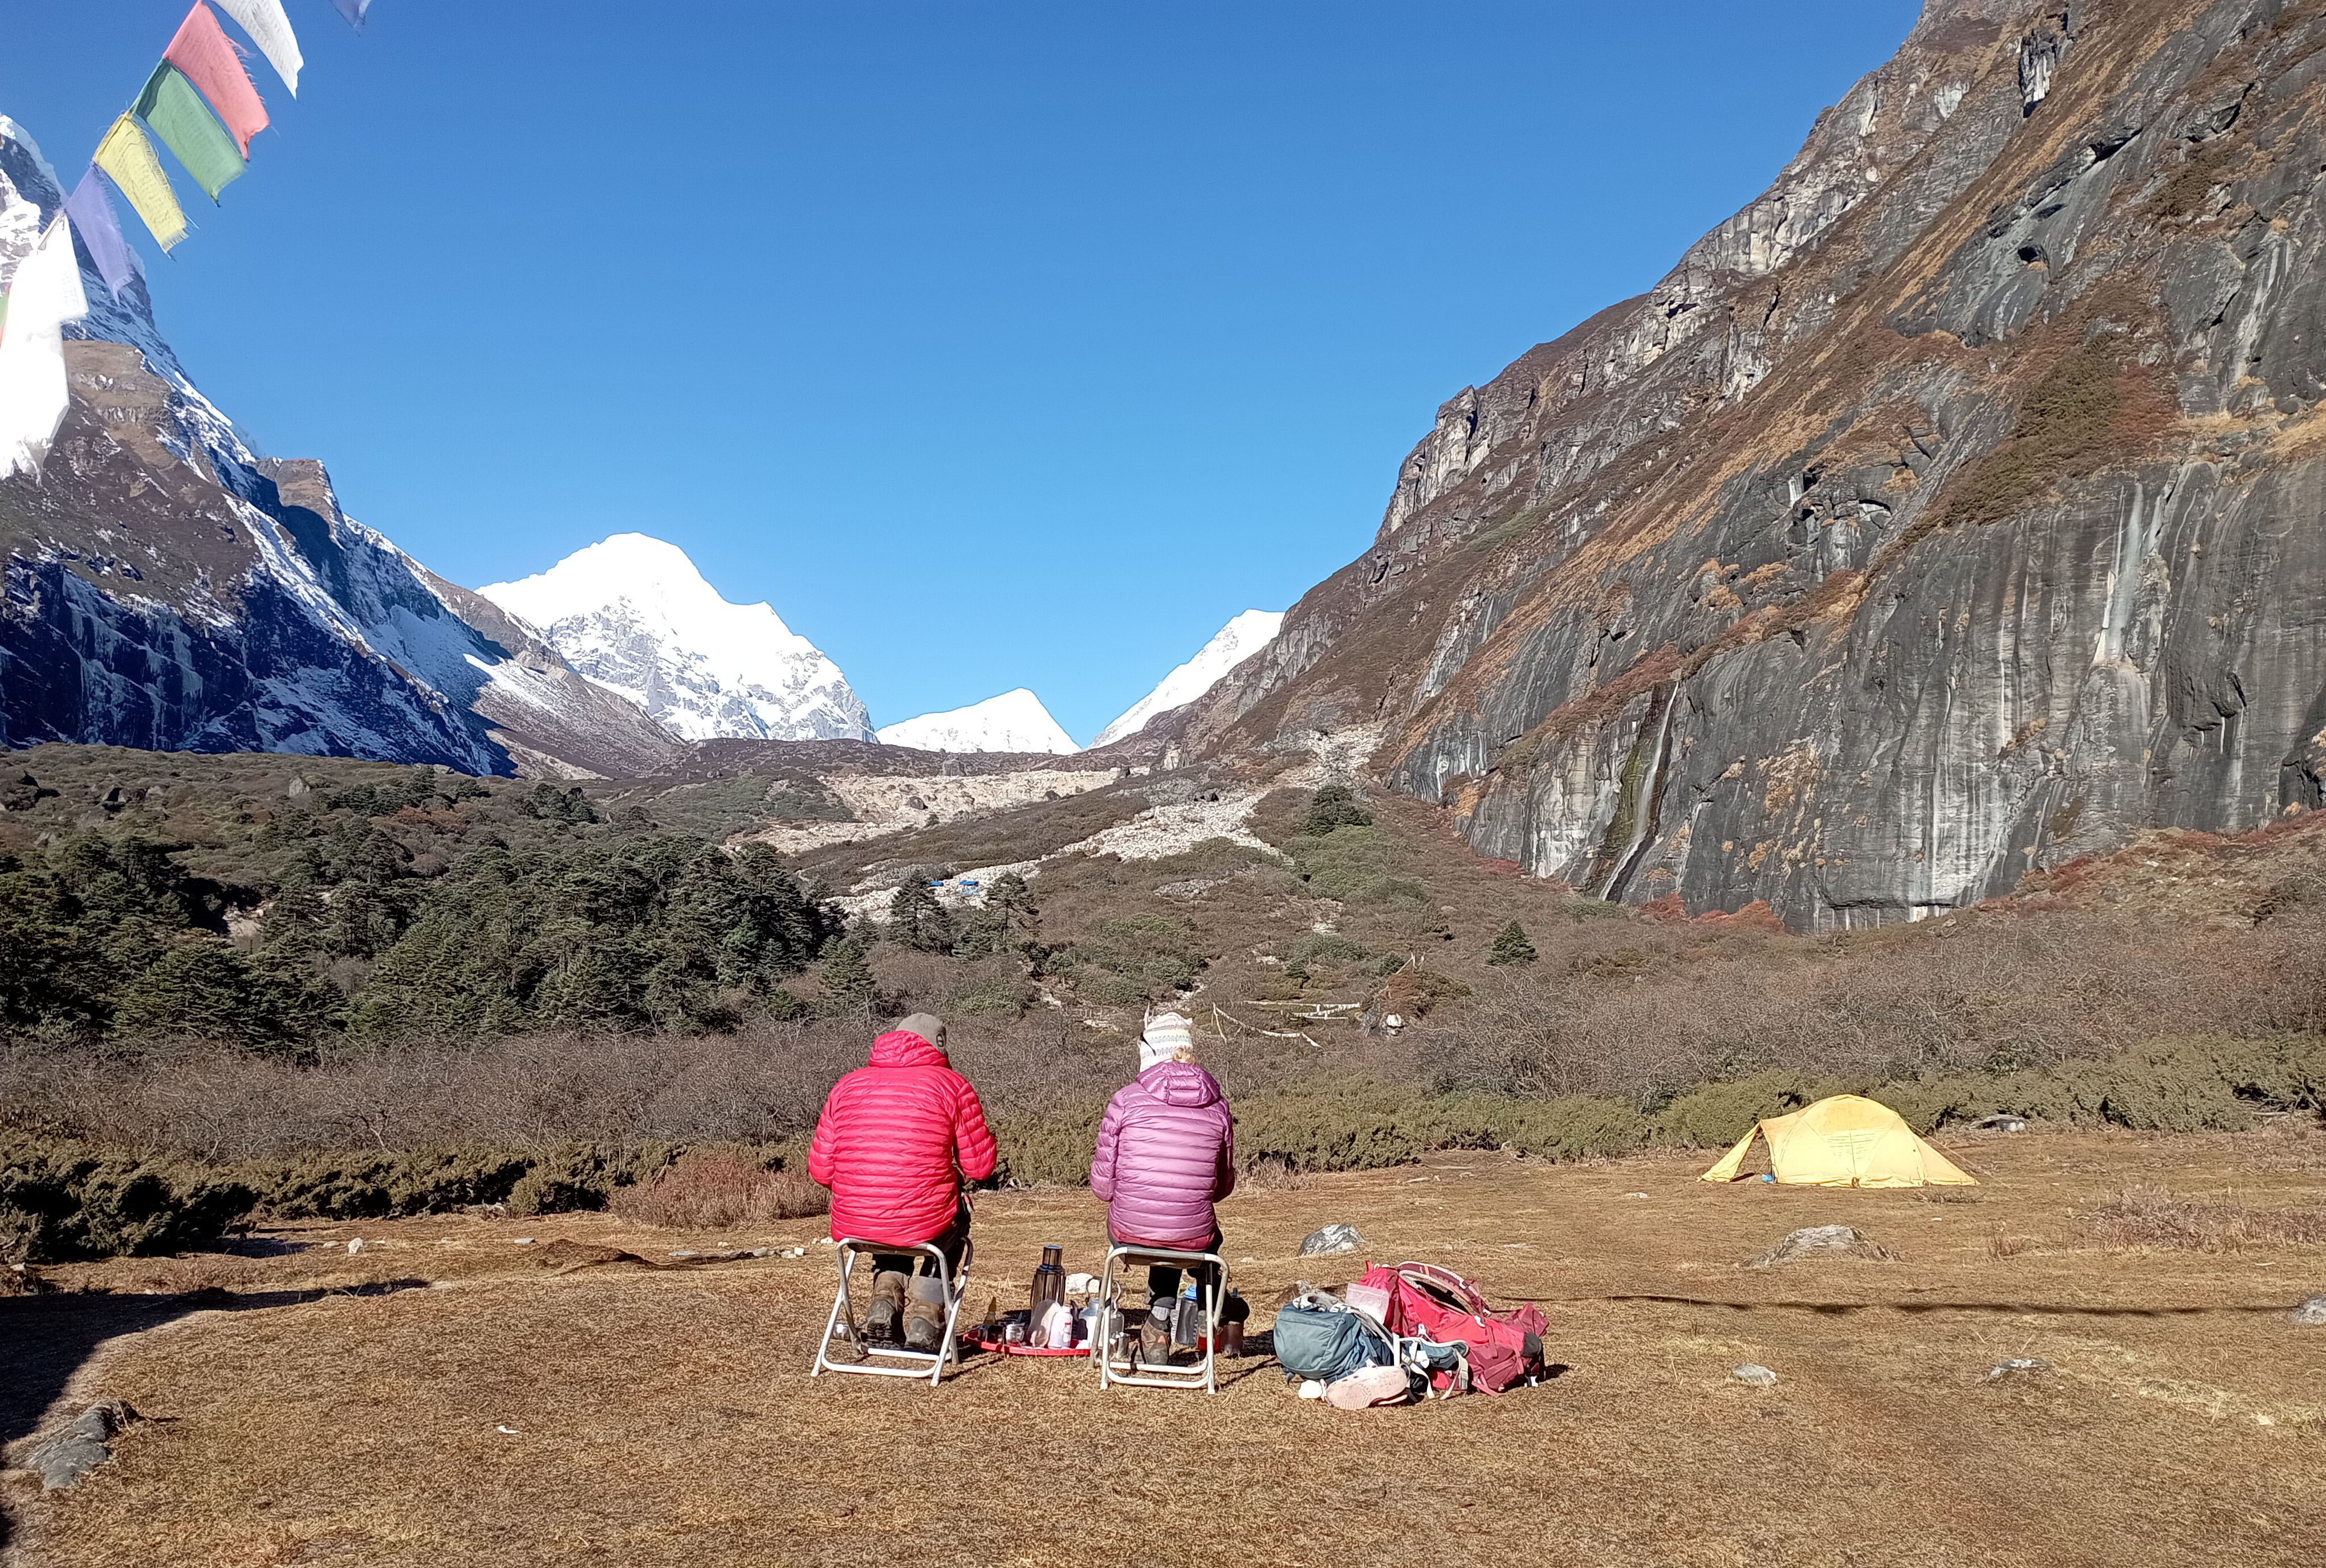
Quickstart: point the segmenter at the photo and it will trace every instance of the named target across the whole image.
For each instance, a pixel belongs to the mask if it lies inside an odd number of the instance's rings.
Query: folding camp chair
[[[1114,1246],[1107,1254],[1100,1280],[1098,1301],[1099,1313],[1093,1342],[1093,1358],[1098,1364],[1102,1390],[1112,1384],[1202,1389],[1216,1393],[1216,1361],[1220,1305],[1226,1288],[1227,1267],[1218,1253],[1178,1250],[1126,1244]],[[1143,1365],[1135,1359],[1127,1339],[1121,1355],[1115,1348],[1122,1315],[1117,1294],[1131,1268],[1156,1266],[1210,1271],[1210,1285],[1203,1294],[1204,1327],[1197,1361],[1190,1365]]]
[[[835,1248],[839,1277],[835,1299],[810,1373],[812,1378],[827,1372],[926,1378],[935,1387],[949,1364],[958,1364],[957,1322],[973,1256],[973,1244],[964,1239],[959,1273],[949,1272],[943,1249],[933,1242],[907,1247],[849,1238],[838,1239]],[[935,1352],[916,1350],[898,1345],[874,1345],[866,1341],[852,1310],[850,1275],[858,1254],[901,1254],[909,1252],[926,1255],[944,1288],[946,1310],[941,1348]],[[830,1350],[845,1323],[845,1339],[861,1353],[855,1360],[833,1359]],[[876,1357],[906,1365],[876,1364]]]

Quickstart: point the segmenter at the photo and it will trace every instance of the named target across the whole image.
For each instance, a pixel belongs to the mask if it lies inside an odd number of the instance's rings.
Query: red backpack
[[[1474,1284],[1438,1266],[1408,1261],[1391,1267],[1372,1264],[1351,1291],[1351,1303],[1388,1301],[1381,1321],[1392,1332],[1464,1347],[1470,1387],[1496,1394],[1543,1370],[1542,1336],[1549,1323],[1539,1309],[1529,1304],[1512,1310],[1494,1310]],[[1432,1380],[1441,1390],[1454,1385],[1456,1375],[1440,1372]]]

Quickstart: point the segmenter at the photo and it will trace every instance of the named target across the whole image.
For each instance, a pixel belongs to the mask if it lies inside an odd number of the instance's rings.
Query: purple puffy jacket
[[[1234,1185],[1232,1116],[1220,1086],[1205,1070],[1190,1063],[1165,1062],[1149,1068],[1113,1095],[1103,1119],[1091,1170],[1091,1191],[1110,1204],[1108,1228],[1117,1240],[1186,1250],[1208,1250],[1216,1225],[1213,1204],[1229,1195]]]

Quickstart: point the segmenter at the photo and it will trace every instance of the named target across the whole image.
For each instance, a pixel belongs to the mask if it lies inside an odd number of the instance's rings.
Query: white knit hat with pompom
[[[1192,1023],[1173,1011],[1148,1016],[1140,1044],[1141,1072],[1162,1062],[1192,1062],[1194,1058],[1194,1038]]]

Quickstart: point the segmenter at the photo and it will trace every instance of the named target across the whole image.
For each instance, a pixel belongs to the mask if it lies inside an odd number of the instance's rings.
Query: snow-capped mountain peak
[[[1079,749],[1032,691],[1023,687],[957,710],[923,715],[879,728],[878,738],[882,743],[937,751],[1074,754]]]
[[[480,588],[480,595],[536,627],[576,671],[637,703],[672,731],[688,739],[730,738],[790,740],[872,738],[868,712],[836,666],[807,640],[792,633],[768,604],[739,605],[724,600],[680,547],[642,533],[627,532],[585,548],[536,576]]]
[[[1153,718],[1197,700],[1237,665],[1276,638],[1285,613],[1251,609],[1236,616],[1189,661],[1171,671],[1153,691],[1101,731],[1092,744],[1100,747],[1140,731]]]

